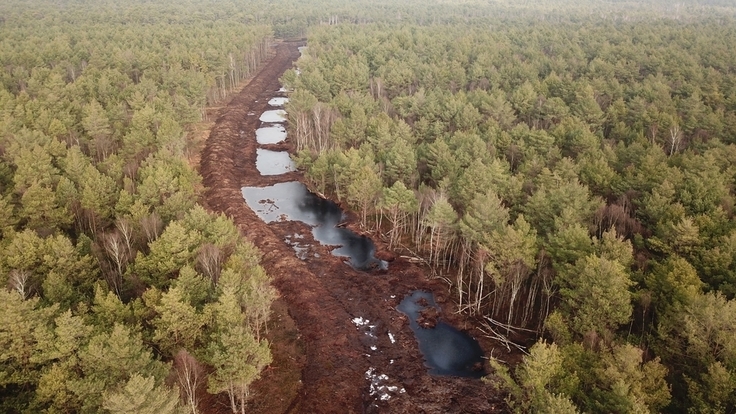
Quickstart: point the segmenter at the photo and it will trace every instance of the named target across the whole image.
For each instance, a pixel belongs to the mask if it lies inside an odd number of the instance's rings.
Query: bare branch
[[[148,216],[141,219],[141,225],[146,235],[148,243],[149,243],[157,239],[163,229],[163,223],[161,219],[158,214],[154,212]]]
[[[124,239],[118,231],[115,231],[101,236],[103,246],[108,258],[112,261],[115,266],[115,270],[109,274],[107,278],[111,288],[119,295],[122,284],[122,277],[125,271],[125,269],[130,260],[130,257]]]
[[[681,142],[683,134],[678,124],[675,123],[670,129],[670,141],[669,139],[670,146],[669,157],[679,150],[679,146]]]
[[[10,288],[18,293],[23,299],[27,299],[30,293],[30,288],[29,283],[31,272],[23,269],[12,269],[9,274],[9,282]]]
[[[133,257],[133,242],[134,230],[132,225],[128,219],[124,218],[117,218],[115,222],[116,227],[120,233],[125,243],[127,251],[128,257],[132,259]]]
[[[211,279],[213,284],[217,285],[222,268],[224,255],[220,248],[210,243],[208,243],[201,246],[197,256],[197,263],[200,271]]]
[[[203,371],[202,367],[196,359],[183,348],[175,356],[174,361],[174,365],[177,376],[177,381],[181,391],[181,398],[188,408],[191,414],[199,414],[197,391],[200,386],[202,381]]]

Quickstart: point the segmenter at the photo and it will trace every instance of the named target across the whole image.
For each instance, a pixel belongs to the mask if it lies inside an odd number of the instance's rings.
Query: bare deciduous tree
[[[203,375],[203,369],[197,360],[183,348],[175,356],[174,361],[174,365],[177,377],[177,382],[180,388],[181,394],[181,398],[188,408],[191,414],[199,414],[197,391],[200,386]]]
[[[669,157],[679,150],[680,142],[681,144],[683,134],[678,124],[674,124],[670,129],[670,137],[669,142],[670,146]]]
[[[327,105],[317,101],[317,104],[312,107],[312,123],[314,131],[313,137],[317,141],[312,143],[312,147],[321,152],[331,148],[330,135],[330,129],[335,117],[334,111]]]
[[[24,299],[28,298],[30,292],[29,279],[30,281],[31,272],[23,269],[14,269],[9,272],[9,284],[11,289],[15,291]]]
[[[223,263],[224,255],[220,248],[210,243],[202,245],[198,252],[197,259],[198,268],[204,275],[209,277],[216,286],[218,282]]]
[[[125,243],[126,248],[127,250],[128,258],[132,259],[134,255],[133,242],[134,230],[129,220],[122,218],[117,218],[115,222],[116,227],[120,233],[120,235]]]
[[[115,266],[115,271],[110,273],[107,278],[111,288],[119,295],[122,284],[122,276],[130,259],[124,238],[119,231],[113,231],[113,232],[102,235],[102,243],[108,258],[112,261]]]
[[[163,229],[163,223],[161,219],[158,214],[154,212],[148,216],[141,219],[141,225],[146,235],[147,241],[148,243],[152,242],[158,238],[160,234]]]

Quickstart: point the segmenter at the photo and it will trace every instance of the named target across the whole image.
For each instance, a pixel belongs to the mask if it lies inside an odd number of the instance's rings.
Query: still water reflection
[[[313,238],[324,245],[340,246],[332,251],[333,255],[347,257],[351,266],[358,269],[365,270],[378,268],[387,269],[387,263],[375,257],[375,246],[369,238],[357,234],[348,229],[339,226],[344,219],[343,211],[333,202],[322,198],[310,192],[301,182],[286,182],[267,187],[243,187],[242,192],[249,207],[257,213],[261,219],[268,223],[287,220],[300,221],[312,227]]]
[[[425,359],[426,364],[430,369],[430,374],[480,378],[485,374],[483,370],[483,352],[477,341],[470,336],[441,321],[437,321],[435,327],[427,328],[420,326],[419,322],[422,312],[432,308],[439,311],[439,307],[436,303],[432,294],[424,291],[415,291],[402,300],[397,309],[409,317],[411,328],[417,339],[419,348]]]
[[[258,148],[256,151],[256,167],[261,175],[279,175],[288,172],[296,171],[296,165],[290,157],[288,152],[284,151],[274,151]]]
[[[274,144],[282,142],[286,139],[287,135],[286,129],[281,125],[275,124],[277,125],[263,127],[256,130],[256,137],[257,143],[262,145],[267,144]]]

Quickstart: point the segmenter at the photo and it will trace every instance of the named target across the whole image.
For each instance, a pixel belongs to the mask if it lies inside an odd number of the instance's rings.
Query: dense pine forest
[[[270,361],[269,345],[262,337],[275,291],[258,263],[259,254],[226,217],[209,214],[197,203],[202,191],[199,177],[188,161],[194,149],[189,126],[202,118],[204,108],[223,99],[266,58],[274,30],[267,24],[242,24],[237,18],[221,19],[191,5],[172,11],[160,3],[107,4],[22,2],[0,5],[0,269],[3,285],[0,302],[0,412],[177,412],[184,406],[197,413],[195,387],[204,382],[211,393],[228,392],[234,407],[246,401],[249,384]],[[177,390],[164,381],[173,374]]]
[[[486,319],[488,332],[502,339],[531,329],[540,339],[511,377],[502,364],[491,385],[509,391],[511,407],[524,412],[632,412],[733,412],[736,406],[736,223],[733,218],[736,141],[736,27],[730,18],[681,20],[645,18],[632,22],[589,17],[580,21],[515,21],[488,28],[475,23],[425,26],[373,24],[315,28],[309,32],[309,45],[296,71],[285,74],[283,81],[295,89],[288,107],[300,164],[315,188],[345,201],[360,214],[364,226],[380,231],[396,249],[419,253],[442,276],[451,279],[459,306]]]
[[[510,366],[492,358],[487,392],[504,394],[512,412],[657,412],[736,413],[736,193],[736,8],[727,0],[669,3],[460,1],[356,2],[224,1],[7,1],[0,6],[0,291],[0,412],[197,413],[201,384],[212,394],[226,393],[233,413],[244,409],[251,384],[272,360],[265,334],[272,302],[278,295],[259,263],[260,254],[227,217],[205,211],[201,179],[191,161],[201,146],[193,132],[209,106],[221,104],[267,59],[275,39],[306,36],[308,44],[296,70],[287,71],[281,82],[290,90],[289,131],[297,160],[312,188],[352,207],[363,226],[399,252],[422,258],[430,276],[446,278],[460,309],[484,321],[484,329],[505,347],[525,350],[523,362]],[[519,338],[537,342],[527,349]]]

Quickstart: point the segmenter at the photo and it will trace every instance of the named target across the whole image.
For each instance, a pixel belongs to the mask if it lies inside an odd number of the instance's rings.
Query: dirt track
[[[262,177],[255,168],[256,149],[255,130],[260,124],[258,117],[268,107],[267,102],[280,87],[278,78],[298,57],[298,42],[283,42],[275,46],[275,55],[232,101],[216,121],[201,156],[200,171],[204,179],[206,203],[211,210],[224,213],[233,219],[243,233],[263,251],[262,263],[282,297],[275,305],[270,330],[274,362],[254,386],[251,412],[264,413],[475,413],[504,412],[504,403],[479,380],[461,378],[429,376],[407,321],[395,308],[405,295],[416,289],[432,290],[443,309],[442,317],[462,329],[473,325],[454,313],[447,292],[447,285],[439,279],[427,280],[422,269],[402,260],[391,261],[388,273],[365,273],[354,270],[320,246],[314,247],[322,258],[299,260],[284,240],[286,235],[296,233],[309,234],[299,223],[289,222],[267,225],[245,204],[241,192],[242,186],[261,186],[302,179],[299,173]],[[357,326],[353,321],[356,317],[371,321],[364,326]],[[480,341],[487,354],[493,344]],[[217,404],[206,409],[213,412],[221,411]],[[476,338],[480,332],[468,329]]]

